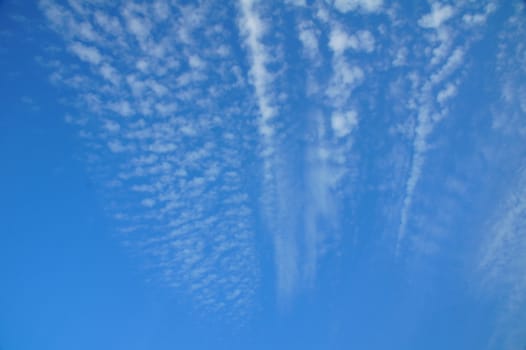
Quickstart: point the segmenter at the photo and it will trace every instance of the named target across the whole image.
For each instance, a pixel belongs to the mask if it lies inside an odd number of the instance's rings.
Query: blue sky
[[[0,123],[1,180],[0,291],[0,349],[481,349],[523,349],[526,345],[526,12],[524,1],[477,0],[388,2],[383,0],[169,1],[43,0],[23,3],[9,0],[0,1],[0,53],[2,108]]]

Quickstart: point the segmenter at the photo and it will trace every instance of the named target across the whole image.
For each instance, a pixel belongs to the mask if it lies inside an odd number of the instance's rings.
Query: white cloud
[[[95,23],[107,34],[110,34],[114,36],[120,36],[123,31],[120,22],[119,18],[113,17],[101,11],[96,11],[94,14]]]
[[[195,55],[190,55],[188,61],[191,68],[196,69],[204,69],[206,64],[205,63],[199,56]]]
[[[464,49],[458,46],[449,57],[447,61],[439,71],[431,75],[430,82],[433,86],[441,82],[455,71],[460,66],[463,61],[465,53]]]
[[[383,55],[386,42],[375,40],[374,33],[386,34],[390,27],[382,23],[371,32],[366,29],[369,24],[343,22],[336,25],[335,18],[345,17],[324,4],[298,9],[298,36],[308,62],[280,62],[289,55],[279,33],[273,37],[273,13],[264,11],[273,6],[263,1],[239,0],[239,29],[248,54],[249,78],[255,92],[252,100],[234,47],[235,29],[224,23],[225,13],[214,13],[222,6],[177,5],[177,1],[158,1],[146,5],[125,4],[125,11],[107,11],[103,2],[96,6],[81,6],[86,13],[81,22],[75,35],[62,34],[67,46],[82,38],[80,58],[97,66],[81,73],[79,80],[63,69],[59,75],[75,82],[75,90],[101,108],[91,121],[93,139],[99,133],[102,155],[94,153],[103,169],[107,160],[117,158],[123,162],[105,168],[119,169],[109,179],[118,184],[120,193],[132,192],[134,200],[117,210],[133,222],[128,228],[145,233],[145,241],[138,242],[159,259],[158,270],[167,284],[183,288],[208,309],[225,310],[249,303],[258,279],[251,228],[251,201],[244,188],[247,174],[243,172],[247,154],[254,151],[253,123],[259,130],[265,175],[262,206],[274,240],[277,284],[281,295],[292,296],[305,280],[313,281],[327,241],[334,238],[329,231],[337,231],[339,201],[353,177],[353,135],[363,114],[357,103],[359,98],[376,116],[374,74]],[[415,135],[413,164],[406,185],[402,226],[407,224],[410,207],[428,147],[426,138],[432,131],[439,110],[435,107],[453,97],[457,85],[447,85],[446,81],[462,63],[462,57],[448,45],[435,45],[444,38],[456,43],[455,32],[426,32],[434,40],[422,50],[426,63],[437,57],[436,64],[449,60],[450,64],[436,68],[428,66],[413,74],[421,77],[417,87],[408,92],[418,113],[418,126],[410,125],[408,135]],[[303,178],[308,194],[300,194],[286,158],[279,143],[288,136],[291,120],[305,116],[288,116],[288,97],[279,89],[290,71],[300,72],[307,65],[308,85],[315,86],[305,103],[319,104],[321,111],[308,128],[309,141]],[[346,13],[357,11],[370,13],[381,11],[383,2],[378,0],[327,0],[336,10]],[[415,57],[408,49],[414,42],[404,41],[407,47],[396,45],[393,63],[402,65]],[[448,11],[421,18],[422,24],[447,28]],[[71,15],[63,8],[49,9],[49,19],[65,27]],[[305,197],[305,209],[290,208],[300,195]],[[254,121],[248,117],[254,107],[253,99],[256,103],[257,115]],[[364,61],[361,56],[376,50],[380,53]],[[370,78],[372,83],[365,89],[355,88]],[[287,0],[299,6],[307,5],[305,0]],[[136,217],[130,207],[140,208]],[[134,118],[120,118],[110,112]],[[78,125],[86,133],[88,126]],[[120,154],[112,158],[108,151]]]
[[[333,53],[332,62],[332,76],[326,91],[327,96],[330,98],[330,103],[332,108],[340,109],[346,105],[355,87],[364,79],[365,75],[363,71],[358,65],[349,63],[344,52],[349,48],[364,50],[372,50],[374,45],[374,40],[368,31],[359,31],[354,35],[348,35],[339,23],[331,23],[330,28],[329,47]]]
[[[445,88],[440,91],[437,96],[437,101],[442,104],[446,102],[449,99],[455,96],[457,92],[457,88],[455,84],[453,83],[448,83]]]
[[[331,30],[329,42],[329,46],[331,49],[335,54],[341,54],[349,47],[349,43],[350,39],[349,35],[338,26]]]
[[[362,69],[357,66],[348,64],[343,56],[338,56],[333,59],[333,72],[329,86],[326,91],[326,93],[330,98],[333,106],[339,108],[346,104],[352,93],[354,87],[364,79],[365,75]]]
[[[97,65],[104,59],[97,48],[85,45],[79,42],[75,42],[70,45],[70,50],[81,60],[92,64]]]
[[[67,0],[68,4],[70,5],[72,9],[80,15],[86,15],[86,10],[84,6],[84,2],[83,1],[75,0]]]
[[[437,29],[439,27],[453,16],[455,12],[453,7],[449,5],[443,5],[435,1],[432,5],[431,12],[423,16],[419,19],[418,23],[421,27],[428,28],[432,28]]]
[[[150,208],[154,206],[156,202],[154,199],[150,198],[146,198],[141,201],[141,204],[146,207]]]
[[[425,37],[428,41],[428,45],[424,49],[425,56],[429,58],[429,65],[424,67],[426,74],[416,74],[412,80],[412,98],[407,105],[416,112],[416,124],[412,132],[413,138],[412,157],[408,176],[405,182],[405,193],[403,199],[398,231],[397,248],[398,253],[405,238],[410,220],[410,213],[417,191],[417,185],[422,176],[424,165],[429,147],[428,139],[439,122],[449,114],[446,102],[456,95],[460,79],[454,75],[463,67],[464,58],[473,40],[468,32],[460,32],[467,27],[444,26],[444,24],[455,16],[458,10],[451,6],[437,2],[431,4],[431,12],[421,17],[417,22],[421,27],[435,29],[433,33]],[[431,247],[421,243],[429,240],[416,240],[412,239],[413,245],[427,251]],[[454,48],[453,44],[459,42],[461,34],[465,41]]]
[[[267,46],[262,42],[267,30],[266,25],[261,19],[256,8],[258,1],[246,0],[240,0],[241,16],[239,23],[240,31],[243,36],[245,45],[248,50],[250,62],[250,69],[249,73],[251,82],[254,87],[259,114],[258,125],[258,130],[261,137],[263,165],[263,177],[265,193],[262,199],[263,215],[268,222],[267,227],[271,232],[273,239],[276,269],[278,300],[282,303],[289,300],[296,288],[298,281],[298,258],[296,252],[297,248],[294,231],[294,227],[291,223],[289,218],[283,215],[286,209],[284,205],[290,197],[290,192],[285,184],[287,175],[280,171],[275,161],[276,153],[274,138],[275,132],[272,121],[278,114],[278,110],[272,89],[273,78],[266,66],[271,62]],[[276,206],[283,209],[277,211]]]
[[[155,104],[155,109],[159,114],[164,116],[168,116],[172,114],[177,111],[177,104],[175,103],[159,103]]]
[[[122,232],[137,232],[142,234],[127,242],[141,248],[157,262],[154,273],[169,285],[176,285],[203,311],[222,310],[233,318],[245,318],[249,312],[258,278],[258,271],[254,255],[250,219],[252,215],[242,176],[239,172],[247,144],[245,123],[238,123],[248,103],[228,98],[229,94],[245,96],[246,87],[240,68],[235,65],[227,38],[233,29],[224,26],[224,13],[215,12],[218,7],[192,5],[160,0],[147,4],[127,3],[115,10],[115,4],[101,1],[96,4],[64,1],[61,7],[51,1],[41,0],[41,7],[51,28],[60,36],[72,55],[93,65],[92,69],[77,69],[76,65],[56,64],[50,67],[55,70],[56,82],[68,85],[87,108],[89,124],[68,118],[79,129],[79,134],[88,136],[90,165],[94,169],[107,169],[97,177],[107,177],[101,182],[108,185],[108,197],[112,199],[110,211],[122,221]],[[259,27],[249,20],[258,42],[255,51],[256,62],[252,79],[260,87],[272,79],[265,66],[272,60],[266,53]],[[215,144],[212,130],[228,130],[235,138]],[[216,79],[218,71],[227,71],[234,82]],[[132,194],[127,202],[119,201],[115,192]],[[272,95],[272,88],[266,87],[257,91]],[[226,99],[229,105],[219,110],[213,108],[218,104],[223,104]],[[270,116],[262,103],[262,110],[265,117]],[[218,55],[210,55],[217,48]]]
[[[285,234],[283,233],[275,235],[274,241],[274,246],[276,259],[277,279],[278,290],[280,298],[279,301],[281,303],[288,302],[295,292],[299,281],[298,278],[299,273],[297,243],[293,234]]]
[[[374,49],[375,41],[373,35],[369,31],[365,30],[359,30],[356,34],[350,35],[345,32],[340,26],[334,26],[330,33],[329,46],[335,54],[342,54],[346,50],[350,48],[359,51],[372,52]]]
[[[132,33],[140,43],[144,43],[145,40],[149,38],[152,27],[150,20],[146,18],[134,13],[134,6],[126,6],[123,12],[124,17],[126,21],[126,25],[130,33]]]
[[[374,49],[375,44],[375,40],[373,36],[369,31],[365,30],[361,30],[357,32],[358,33],[354,36],[356,42],[353,41],[351,46],[353,49],[366,51],[367,52],[372,52]]]
[[[136,66],[137,69],[144,73],[147,72],[149,65],[147,61],[143,59],[141,59],[137,61]]]
[[[303,7],[307,5],[306,0],[285,0],[286,3],[289,4],[297,6]]]
[[[500,91],[500,99],[493,105],[492,122],[492,127],[497,131],[506,135],[511,135],[523,137],[526,136],[526,99],[526,47],[523,45],[517,45],[514,38],[526,36],[526,28],[522,19],[524,14],[525,5],[517,5],[515,14],[511,16],[505,28],[499,35],[499,51],[497,55],[497,73]]]
[[[270,120],[276,116],[278,111],[272,100],[269,86],[272,82],[271,74],[267,70],[266,66],[270,61],[266,48],[262,41],[264,35],[266,30],[265,25],[259,17],[255,9],[255,0],[241,0],[242,17],[240,20],[240,28],[245,38],[245,43],[248,49],[251,62],[250,73],[255,90],[256,95],[261,116],[259,127],[260,133],[266,137],[270,137],[273,133],[273,128],[269,125]]]
[[[60,27],[64,26],[67,17],[68,17],[69,13],[67,10],[54,2],[50,0],[40,0],[39,3],[40,8],[42,9],[45,15],[52,25],[56,27]]]
[[[342,137],[346,136],[352,132],[354,128],[358,125],[358,116],[355,110],[351,110],[346,112],[333,112],[331,119],[331,124],[333,131],[337,137]]]
[[[108,109],[117,113],[122,116],[127,117],[131,116],[134,113],[128,101],[118,101],[120,102],[109,103],[108,105]]]
[[[524,321],[524,311],[526,307],[526,253],[526,234],[526,175],[524,164],[516,177],[510,181],[510,185],[500,201],[498,201],[483,241],[479,248],[478,261],[478,271],[485,296],[493,297],[498,303],[501,311],[492,337],[498,342],[508,343],[512,349],[523,345],[523,337],[517,336],[516,331],[523,329]]]
[[[403,239],[405,238],[409,217],[409,211],[412,205],[416,186],[421,176],[425,158],[425,153],[428,147],[427,142],[427,138],[433,128],[433,124],[432,117],[429,115],[430,111],[426,109],[421,109],[418,114],[418,123],[415,130],[415,136],[413,142],[413,154],[410,172],[405,185],[405,194],[402,207],[400,223],[398,233],[398,237],[396,250],[397,254],[399,253]]]
[[[64,119],[66,123],[81,126],[86,126],[88,122],[88,118],[84,117],[74,117],[68,114],[67,114]]]
[[[177,147],[174,143],[168,142],[156,141],[148,146],[148,150],[155,153],[169,153],[174,151],[178,148]]]
[[[478,25],[483,24],[486,20],[487,16],[486,18],[485,14],[464,14],[462,18],[465,23],[469,25]]]
[[[453,36],[455,32],[448,27],[442,26],[436,30],[436,40],[439,44],[433,48],[432,53],[433,55],[431,61],[431,65],[435,65],[441,62],[449,54],[454,41]]]
[[[396,55],[392,62],[393,66],[397,67],[405,65],[407,60],[408,52],[407,48],[403,47],[401,47],[396,51]]]
[[[125,152],[131,150],[130,147],[123,145],[120,140],[113,140],[109,142],[108,143],[108,147],[112,153],[120,153]]]
[[[107,80],[111,82],[114,85],[119,85],[121,78],[118,72],[111,65],[107,64],[103,64],[100,68],[101,75]]]
[[[383,0],[334,0],[334,7],[340,11],[345,13],[359,9],[368,12],[376,12],[380,10],[383,4]]]
[[[465,23],[470,26],[473,26],[485,24],[490,14],[491,15],[496,10],[497,6],[494,2],[489,2],[485,7],[483,12],[477,13],[470,13],[464,14],[462,18]]]
[[[111,120],[105,119],[104,122],[103,128],[108,131],[113,133],[121,131],[120,130],[120,125],[116,122]]]
[[[100,40],[100,38],[98,34],[97,34],[92,26],[89,22],[84,22],[77,24],[77,32],[80,38],[81,38],[87,41],[92,41],[92,42]]]
[[[299,38],[302,43],[304,53],[309,59],[314,60],[320,60],[319,53],[319,49],[318,36],[316,30],[312,26],[307,23],[302,23],[298,28],[299,34]]]
[[[168,19],[172,14],[171,13],[171,9],[167,2],[163,0],[157,0],[153,5],[153,11],[157,19],[164,21]]]

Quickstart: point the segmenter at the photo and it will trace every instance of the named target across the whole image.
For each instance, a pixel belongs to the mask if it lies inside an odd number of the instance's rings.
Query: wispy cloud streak
[[[418,23],[424,32],[431,32],[427,42],[425,60],[431,64],[422,66],[424,77],[421,73],[415,72],[416,89],[413,93],[415,97],[409,106],[416,112],[416,124],[413,133],[411,165],[405,187],[405,193],[402,203],[396,248],[396,253],[399,253],[406,235],[415,194],[416,188],[422,176],[424,165],[429,147],[429,138],[438,124],[448,115],[447,101],[455,96],[459,82],[458,76],[465,61],[465,56],[474,39],[459,23],[461,19],[456,13],[463,12],[461,7],[456,7],[436,1],[430,3],[430,11],[419,18]],[[461,34],[466,37],[464,41],[454,46],[455,38],[460,38]]]
[[[277,115],[277,109],[271,91],[272,76],[267,69],[267,66],[270,62],[268,51],[262,41],[264,35],[267,29],[265,24],[259,16],[256,8],[258,3],[258,0],[240,0],[241,11],[240,28],[245,38],[245,42],[248,49],[251,64],[250,73],[258,104],[258,108],[261,116],[259,123],[259,129],[264,138],[271,138],[274,132],[270,124],[271,119]]]
[[[491,208],[483,240],[479,248],[476,265],[482,288],[482,294],[498,305],[499,310],[492,337],[490,348],[519,348],[523,345],[526,317],[526,170],[526,166],[522,156],[525,152],[524,141],[526,134],[526,61],[526,45],[514,43],[514,38],[526,35],[526,23],[523,18],[526,5],[517,3],[514,9],[514,13],[507,21],[499,36],[499,50],[497,56],[497,78],[501,92],[500,97],[494,104],[492,130],[498,135],[498,139],[506,138],[507,144],[497,146],[506,150],[497,157],[502,163],[497,167],[511,170],[503,181],[499,198]],[[490,159],[492,163],[498,159]]]
[[[262,20],[261,13],[264,2],[252,0],[241,0],[239,4],[240,8],[240,16],[239,23],[240,31],[244,38],[244,43],[247,50],[250,64],[249,74],[254,90],[258,112],[258,128],[260,135],[261,155],[263,163],[263,186],[261,202],[264,217],[273,240],[275,265],[277,278],[276,284],[279,302],[285,303],[291,300],[298,286],[299,272],[299,249],[297,237],[297,226],[294,220],[294,207],[291,203],[295,196],[291,179],[291,168],[285,164],[286,152],[281,149],[278,132],[275,127],[276,120],[280,115],[280,109],[276,99],[276,87],[274,83],[276,72],[269,71],[268,66],[272,63],[276,63],[276,58],[271,59],[271,53],[276,48],[264,43],[264,38],[268,34],[270,23]]]

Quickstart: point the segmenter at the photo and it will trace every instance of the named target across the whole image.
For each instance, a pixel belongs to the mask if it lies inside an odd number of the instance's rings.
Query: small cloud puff
[[[134,113],[128,101],[118,101],[120,102],[111,103],[108,105],[108,109],[122,116],[127,117],[131,116]]]
[[[102,56],[97,48],[93,47],[87,46],[79,42],[74,42],[70,47],[71,51],[81,60],[91,64],[98,65],[102,60]]]
[[[383,4],[383,0],[334,0],[334,7],[341,12],[345,13],[359,9],[365,12],[376,12],[380,10]]]
[[[446,102],[449,99],[455,96],[457,92],[457,88],[455,84],[451,83],[448,83],[445,88],[438,93],[437,97],[437,101],[442,104]]]
[[[331,125],[334,133],[338,138],[344,137],[351,133],[358,124],[358,115],[356,111],[352,110],[345,112],[336,112],[332,114],[331,121]]]
[[[288,4],[302,7],[307,5],[306,0],[286,0],[284,1]]]
[[[345,50],[350,48],[359,51],[372,52],[374,49],[375,41],[373,36],[370,32],[366,30],[362,30],[358,31],[355,35],[348,35],[345,31],[340,28],[336,27],[331,32],[329,42],[330,48],[337,54],[342,54]]]
[[[440,26],[454,15],[454,8],[449,5],[442,5],[438,3],[433,3],[432,6],[431,12],[425,15],[419,19],[418,23],[421,27],[426,28],[432,28],[436,29],[440,27]]]

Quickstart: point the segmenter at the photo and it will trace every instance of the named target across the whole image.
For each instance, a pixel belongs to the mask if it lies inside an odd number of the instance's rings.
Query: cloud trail
[[[427,153],[429,148],[429,138],[438,124],[449,114],[445,102],[455,97],[459,80],[455,78],[463,69],[465,54],[474,41],[468,30],[467,34],[458,23],[461,19],[456,14],[466,10],[436,1],[430,3],[430,12],[419,18],[418,24],[425,31],[430,31],[435,34],[431,36],[425,50],[428,54],[426,58],[431,64],[422,68],[430,78],[417,76],[417,87],[413,93],[415,98],[411,108],[415,110],[416,118],[416,125],[413,131],[412,153],[410,170],[405,186],[405,192],[402,205],[396,248],[396,252],[398,256],[406,235],[417,185],[422,176]],[[454,47],[453,43],[464,34],[465,39]]]

